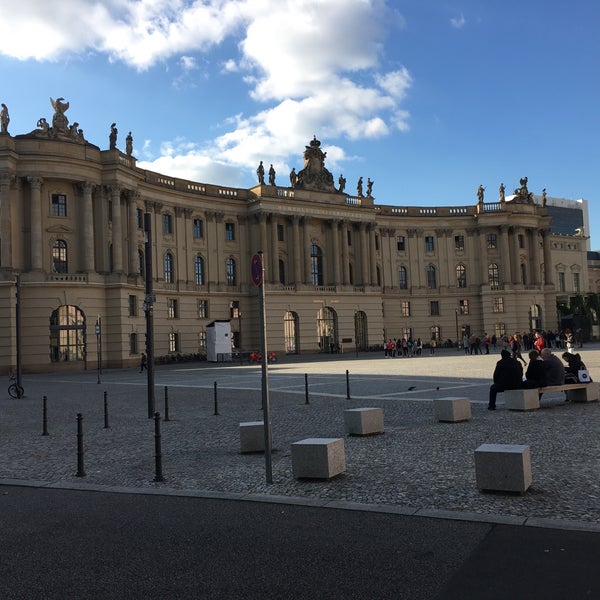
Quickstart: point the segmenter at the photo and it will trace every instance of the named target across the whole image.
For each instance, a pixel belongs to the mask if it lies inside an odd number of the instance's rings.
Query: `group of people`
[[[541,350],[535,349],[529,351],[529,363],[523,377],[523,366],[510,350],[505,349],[501,350],[501,359],[497,362],[493,376],[493,383],[490,388],[488,410],[496,410],[496,395],[507,390],[524,389],[535,389],[550,386],[580,382],[580,372],[587,371],[586,367],[578,353],[563,352],[562,356],[564,363],[553,353],[551,348],[541,346]],[[587,376],[584,382],[592,381]]]
[[[389,358],[402,357],[421,356],[424,345],[420,337],[415,340],[411,337],[397,338],[391,339],[384,343],[384,356]],[[431,339],[428,343],[429,354],[434,354],[437,346],[437,340]]]

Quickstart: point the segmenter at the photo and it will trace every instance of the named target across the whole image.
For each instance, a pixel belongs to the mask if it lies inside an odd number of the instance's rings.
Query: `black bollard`
[[[81,413],[77,413],[77,470],[76,477],[85,477],[86,475],[84,468],[84,458],[83,435],[83,424],[82,426],[83,417]]]
[[[43,431],[42,435],[44,436],[48,436],[49,434],[48,429],[47,408],[47,398],[44,394],[43,399]]]
[[[304,376],[305,384],[305,404],[308,405],[309,403],[309,397],[308,380],[308,376],[305,372]]]
[[[155,425],[155,473],[154,482],[164,482],[165,480],[162,473],[162,455],[161,448],[160,413],[156,412],[154,415]]]
[[[165,410],[164,415],[165,413],[164,421],[170,421],[169,414],[168,390],[168,386],[164,386],[164,398]]]
[[[214,415],[217,416],[219,415],[218,408],[218,403],[217,386],[217,382],[214,382]]]
[[[107,397],[107,393],[108,392],[104,391],[104,428],[110,428],[108,418],[108,408]]]
[[[349,372],[350,371],[346,370],[346,383],[347,399],[351,399],[350,392],[349,376]]]

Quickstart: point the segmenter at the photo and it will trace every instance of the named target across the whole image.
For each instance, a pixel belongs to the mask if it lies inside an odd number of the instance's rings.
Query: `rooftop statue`
[[[269,185],[273,185],[272,186],[276,185],[275,182],[276,171],[275,170],[272,164],[270,165],[269,174]]]
[[[547,195],[546,188],[543,188],[542,191],[542,207],[546,207],[547,203]]]
[[[55,112],[52,119],[52,129],[55,136],[58,134],[68,135],[68,119],[64,114],[68,109],[71,103],[62,101],[65,99],[61,97],[54,100],[50,97],[51,104]]]
[[[126,153],[129,157],[130,156],[132,155],[133,147],[133,143],[132,132],[130,131],[126,137]]]
[[[258,183],[261,185],[264,185],[264,176],[265,172],[263,164],[263,161],[261,160],[258,167],[256,171],[258,179]]]
[[[481,185],[478,186],[477,193],[478,203],[482,204],[484,201],[484,194],[485,188]]]
[[[346,178],[343,177],[343,174],[340,174],[340,176],[338,180],[338,190],[340,193],[344,193],[344,191],[346,183]]]
[[[358,181],[357,184],[357,196],[359,197],[363,197],[363,177],[361,176]]]
[[[37,122],[37,128],[24,136],[16,136],[19,137],[34,137],[54,139],[79,143],[87,143],[83,135],[83,130],[79,128],[79,123],[75,122],[69,127],[69,120],[64,113],[69,109],[70,103],[64,101],[64,98],[60,97],[55,100],[50,97],[50,103],[54,110],[51,127],[45,117],[40,117]]]
[[[367,198],[372,198],[372,187],[374,182],[368,178],[367,184],[367,188],[366,193]]]
[[[297,175],[294,167],[292,169],[289,176],[290,180],[290,185],[293,189],[296,185],[297,179]]]
[[[528,179],[529,178],[525,177],[520,179],[520,188],[515,189],[514,193],[515,197],[513,202],[533,204],[533,193],[529,192],[527,187]]]
[[[109,149],[112,150],[116,149],[118,130],[116,126],[116,123],[112,123],[110,127],[109,142]]]
[[[503,183],[501,183],[499,189],[499,196],[500,202],[505,202],[505,187]]]
[[[8,110],[6,104],[2,103],[0,113],[0,134],[8,134],[8,125],[10,121]]]
[[[309,146],[305,146],[304,159],[304,168],[297,173],[296,187],[301,189],[336,192],[333,181],[333,175],[325,168],[324,163],[327,154],[320,149],[321,142],[314,137]]]

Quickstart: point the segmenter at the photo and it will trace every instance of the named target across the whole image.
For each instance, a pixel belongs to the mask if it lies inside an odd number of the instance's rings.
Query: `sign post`
[[[266,478],[267,483],[272,484],[272,460],[271,456],[272,446],[272,440],[270,414],[268,382],[268,361],[266,335],[266,319],[265,302],[264,271],[263,256],[260,250],[251,258],[251,274],[252,280],[259,290],[259,311],[260,327],[261,349],[261,364],[262,376],[261,380],[262,394],[262,406],[263,412]]]

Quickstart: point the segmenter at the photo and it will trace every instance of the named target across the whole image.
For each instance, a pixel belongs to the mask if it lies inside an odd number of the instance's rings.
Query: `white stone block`
[[[592,382],[585,384],[583,388],[574,390],[567,390],[567,398],[573,402],[589,402],[598,401],[600,398],[600,385],[596,382]]]
[[[496,444],[483,444],[475,450],[476,483],[479,490],[504,491],[524,493],[530,486],[532,481],[530,451],[530,447],[526,445]]]
[[[264,421],[255,421],[253,422],[244,422],[239,424],[240,441],[241,453],[264,452],[265,448],[264,431]]]
[[[363,436],[384,433],[383,410],[380,408],[357,408],[355,409],[348,409],[344,411],[344,418],[346,433],[350,435]]]
[[[510,410],[529,411],[539,409],[540,407],[539,393],[537,388],[533,389],[526,389],[508,390],[504,392],[505,406]]]
[[[343,438],[308,438],[292,444],[291,448],[293,477],[298,479],[304,478],[329,479],[344,472],[346,468],[344,442]]]
[[[470,399],[466,397],[443,397],[445,398],[434,399],[434,413],[437,421],[450,422],[458,422],[470,420],[471,416],[471,408]]]

